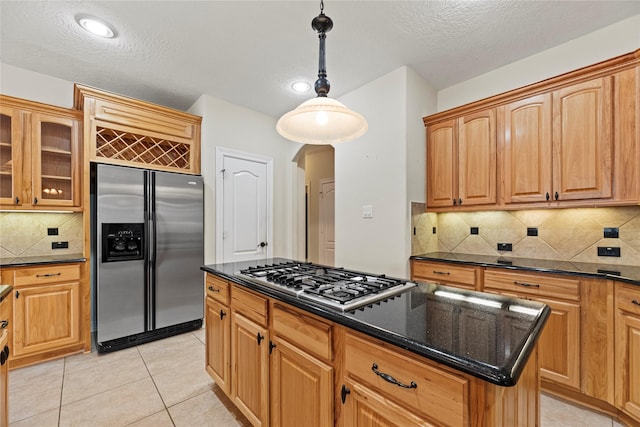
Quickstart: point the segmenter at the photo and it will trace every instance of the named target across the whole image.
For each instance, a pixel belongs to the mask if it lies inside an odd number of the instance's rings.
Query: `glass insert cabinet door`
[[[22,161],[22,140],[20,120],[20,111],[4,106],[0,108],[0,204],[7,205],[21,204],[23,195],[21,193]]]
[[[32,151],[31,155],[32,167],[32,197],[31,204],[36,205],[63,206],[78,206],[80,193],[79,186],[79,126],[78,121],[68,118],[38,113],[34,113],[31,118],[32,128]]]

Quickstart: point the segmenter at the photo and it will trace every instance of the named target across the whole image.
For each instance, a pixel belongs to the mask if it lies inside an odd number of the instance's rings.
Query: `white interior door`
[[[218,172],[216,182],[216,254],[217,262],[233,262],[267,258],[271,257],[272,219],[271,204],[272,186],[272,159],[254,155],[218,148],[216,158],[216,163]]]
[[[319,240],[320,244],[319,253],[319,260],[321,264],[333,266],[335,261],[335,183],[333,179],[320,180],[319,221]]]

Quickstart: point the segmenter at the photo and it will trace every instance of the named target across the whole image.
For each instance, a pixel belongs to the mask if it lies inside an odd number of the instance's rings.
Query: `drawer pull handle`
[[[530,283],[514,281],[513,283],[516,285],[520,286],[529,287],[539,288],[541,286],[538,284],[530,284]]]
[[[209,291],[214,292],[220,293],[220,289],[215,289],[211,286],[209,286],[208,289]]]
[[[442,275],[450,275],[450,272],[442,271],[433,270],[434,275],[435,274]]]
[[[417,384],[413,381],[408,385],[404,384],[400,382],[390,375],[379,371],[378,369],[378,365],[374,362],[371,369],[374,373],[379,376],[386,381],[397,386],[408,389],[417,388]]]
[[[8,327],[9,323],[9,321],[7,320],[4,320],[0,321],[0,329],[6,329]]]
[[[37,274],[36,277],[52,277],[59,276],[62,274],[59,272],[57,273],[53,273],[41,274]]]
[[[639,301],[635,299],[634,298],[631,302],[632,304],[640,306],[640,301]]]

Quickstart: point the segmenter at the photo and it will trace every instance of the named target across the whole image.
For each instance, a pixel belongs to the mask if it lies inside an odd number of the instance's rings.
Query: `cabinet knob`
[[[0,322],[0,329],[5,329],[7,328],[9,324],[9,320],[3,320],[1,321]]]
[[[548,202],[550,200],[550,196],[549,192],[546,192],[546,193],[545,197]]]
[[[457,201],[454,197],[453,199],[453,204],[454,206],[457,205]]]
[[[224,317],[225,315],[226,317],[226,312],[224,310],[220,310],[220,319],[221,321]]]
[[[16,196],[15,199],[15,203],[16,205],[20,203],[20,201],[19,197]]]
[[[350,389],[345,386],[347,385],[342,385],[341,392],[341,398],[343,405],[346,401],[346,398],[349,393],[350,395]]]
[[[462,200],[460,197],[458,200],[458,205],[462,205]]]
[[[634,298],[631,302],[632,304],[640,306],[640,301],[639,301],[635,299]]]
[[[34,199],[34,204],[37,204],[38,203],[38,199],[36,196]]]
[[[262,335],[258,332],[257,335],[257,344],[260,345],[262,340],[264,339],[264,336]]]
[[[554,195],[555,200],[559,200],[559,193],[556,191]]]

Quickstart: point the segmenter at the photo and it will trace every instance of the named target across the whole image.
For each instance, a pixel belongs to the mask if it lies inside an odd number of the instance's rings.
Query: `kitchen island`
[[[539,425],[539,384],[536,343],[550,311],[546,305],[535,302],[423,283],[370,304],[344,311],[267,286],[237,273],[257,264],[253,262],[202,266],[207,273],[207,370],[221,389],[254,425],[372,425],[460,425],[464,426],[503,425]],[[287,263],[287,259],[268,259],[266,263]]]

